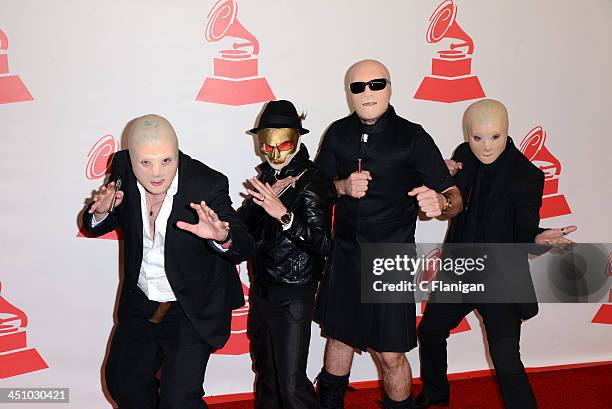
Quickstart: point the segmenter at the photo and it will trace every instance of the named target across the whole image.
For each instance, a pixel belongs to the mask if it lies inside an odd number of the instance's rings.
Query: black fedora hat
[[[309,131],[301,126],[301,122],[302,118],[299,116],[295,107],[290,101],[285,100],[269,101],[260,117],[259,122],[257,127],[250,130],[249,133],[257,133],[258,130],[269,128],[289,128],[298,129],[300,136],[309,132]]]

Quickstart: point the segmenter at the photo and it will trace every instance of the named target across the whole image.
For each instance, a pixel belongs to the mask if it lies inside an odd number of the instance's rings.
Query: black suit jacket
[[[253,240],[232,207],[228,191],[228,180],[224,175],[180,152],[178,170],[178,190],[173,200],[173,204],[167,225],[164,254],[166,275],[179,303],[190,321],[210,346],[214,348],[221,348],[228,339],[230,331],[231,311],[244,305],[244,300],[241,283],[236,271],[235,264],[247,259],[254,250]],[[91,229],[91,215],[85,210],[83,220],[85,229],[94,236],[100,236],[121,226],[124,233],[125,259],[125,276],[119,309],[119,321],[125,308],[124,302],[128,291],[136,289],[143,255],[143,225],[141,211],[141,199],[127,149],[114,155],[110,181],[116,181],[118,177],[122,177],[123,202],[101,223]],[[190,202],[198,203],[203,200],[216,212],[221,220],[229,221],[232,237],[232,245],[225,254],[212,249],[207,241],[176,227],[176,221],[198,222],[197,214],[189,206]]]
[[[530,162],[515,146],[512,139],[508,137],[507,156],[498,171],[486,204],[484,220],[484,242],[489,243],[517,243],[517,246],[492,247],[496,252],[496,259],[503,264],[502,271],[507,287],[515,299],[522,301],[517,304],[522,318],[527,319],[536,315],[538,311],[538,307],[529,268],[528,252],[534,253],[534,238],[541,231],[538,226],[540,219],[539,215],[542,199],[544,176],[543,172]],[[464,198],[468,198],[470,189],[478,164],[478,160],[471,150],[467,141],[458,147],[452,159],[463,163],[463,168],[453,177]],[[461,243],[466,212],[462,212],[452,220],[446,239],[446,243]],[[508,262],[513,268],[507,268]],[[524,304],[525,300],[531,301]]]

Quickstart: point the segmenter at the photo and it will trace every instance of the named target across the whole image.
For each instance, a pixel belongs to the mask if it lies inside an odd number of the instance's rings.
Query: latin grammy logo
[[[609,291],[609,298],[607,304],[602,304],[591,323],[606,324],[612,325],[612,288]],[[608,260],[606,268],[606,272],[609,277],[612,277],[612,249],[609,253]]]
[[[27,334],[24,329],[28,323],[27,315],[21,310],[11,304],[0,295],[0,379],[3,379],[48,368],[48,366],[35,348],[27,348]],[[0,293],[2,289],[2,285],[0,281]]]
[[[225,38],[233,38],[244,40],[243,42],[234,42],[231,48],[220,50],[220,57],[214,57],[214,77],[207,77],[195,100],[235,106],[274,100],[275,97],[265,78],[258,76],[258,57],[260,49],[259,42],[237,19],[237,4],[235,0],[219,0],[213,7],[208,16],[208,21],[205,32],[205,39],[209,42],[217,42]]]
[[[415,278],[414,282],[418,287],[421,282],[430,282],[436,280],[438,273],[438,264],[433,261],[439,260],[441,256],[441,251],[439,248],[435,248],[428,253],[425,257],[426,262],[424,266],[422,264],[415,274]],[[471,327],[465,316],[455,328],[451,330],[451,334],[470,331]],[[427,300],[423,300],[420,304],[416,304],[420,307],[420,313],[417,313],[416,322],[418,327],[427,306]]]
[[[105,135],[96,142],[87,155],[88,159],[85,170],[85,175],[88,180],[96,180],[104,178],[110,171],[114,155],[119,149],[119,144],[112,135]],[[123,240],[122,230],[115,230],[99,237],[94,237],[99,239],[116,240]],[[84,238],[94,238],[87,233],[82,227],[77,234],[77,237]]]
[[[426,38],[427,43],[437,43],[444,39],[454,39],[460,41],[456,43],[451,43],[449,49],[438,51],[439,58],[432,58],[432,75],[423,79],[414,97],[418,99],[449,103],[480,98],[486,96],[477,76],[471,74],[471,65],[474,48],[474,41],[461,28],[456,20],[457,12],[457,7],[452,0],[445,0],[439,5],[430,18],[430,24],[427,31]]]
[[[564,195],[558,193],[559,176],[561,172],[561,165],[559,160],[549,152],[545,145],[546,137],[546,131],[540,126],[536,126],[527,135],[521,143],[520,150],[528,159],[544,172],[545,178],[542,205],[540,211],[540,215],[541,219],[549,218],[563,215],[572,214]]]
[[[249,352],[249,341],[247,337],[247,331],[249,308],[250,308],[249,299],[249,288],[242,282],[242,287],[245,300],[245,305],[237,310],[233,310],[232,313],[230,336],[224,347],[214,352],[215,354],[224,355],[241,355]],[[237,270],[239,276],[240,274],[240,265],[237,265]]]
[[[7,51],[9,46],[8,39],[4,31],[0,30],[0,104],[14,103],[33,100],[33,99],[27,88],[18,75],[11,75],[9,72],[8,55]]]

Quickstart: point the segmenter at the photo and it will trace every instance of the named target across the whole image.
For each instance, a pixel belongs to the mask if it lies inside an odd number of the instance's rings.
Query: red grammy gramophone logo
[[[430,18],[430,24],[427,31],[426,38],[427,43],[437,43],[444,39],[454,39],[460,41],[456,43],[451,43],[448,49],[438,51],[439,58],[432,58],[432,75],[423,79],[414,97],[416,99],[450,103],[486,97],[484,92],[477,76],[471,74],[471,65],[474,48],[474,42],[461,28],[456,20],[457,12],[457,7],[452,0],[446,0],[439,5]]]
[[[3,379],[48,368],[48,366],[35,348],[27,348],[27,334],[24,328],[28,325],[28,320],[26,314],[0,296],[0,379]],[[0,281],[0,293],[2,289],[2,284]]]
[[[545,177],[542,204],[540,210],[540,218],[542,219],[571,214],[571,211],[564,195],[558,193],[559,176],[561,172],[561,164],[559,160],[549,152],[545,145],[546,137],[546,131],[540,126],[536,126],[527,135],[521,143],[520,150],[531,162],[544,172]]]
[[[612,324],[612,289],[610,289],[609,292],[608,304],[602,304],[592,321],[592,323],[605,324]],[[606,270],[608,276],[612,276],[612,249],[609,254]]]
[[[0,29],[0,104],[13,103],[33,100],[33,99],[27,88],[18,75],[12,75],[9,73],[8,54],[8,38],[4,32]]]
[[[226,38],[245,40],[241,42],[232,42],[231,48],[220,50],[221,57],[214,57],[214,77],[207,77],[195,100],[236,106],[260,102],[265,102],[276,99],[265,78],[258,76],[258,57],[260,48],[258,40],[240,24],[237,18],[237,4],[235,0],[219,0],[213,7],[208,16],[208,21],[205,32],[205,39],[209,42],[216,42]]]
[[[232,311],[230,336],[224,347],[216,351],[215,354],[224,355],[241,355],[249,352],[249,341],[247,335],[248,316],[250,307],[249,300],[249,288],[242,282],[242,287],[245,300],[245,305],[238,309]],[[238,276],[240,273],[240,265],[237,265]]]
[[[428,253],[425,257],[425,264],[421,266],[415,274],[415,284],[419,287],[420,283],[433,281],[437,279],[439,263],[436,261],[440,260],[441,255],[441,251],[439,248],[435,248]],[[472,330],[471,327],[465,316],[460,323],[455,328],[451,330],[451,334],[463,332]],[[427,301],[422,301],[420,304],[420,314],[417,315],[416,320],[418,326],[426,309]]]
[[[96,180],[103,179],[110,171],[114,154],[119,150],[119,145],[112,135],[105,135],[96,142],[87,155],[88,159],[85,171],[86,178],[90,180]],[[123,238],[120,231],[116,230],[96,238],[102,239],[117,240]],[[85,230],[81,228],[76,237],[94,238],[89,236]]]

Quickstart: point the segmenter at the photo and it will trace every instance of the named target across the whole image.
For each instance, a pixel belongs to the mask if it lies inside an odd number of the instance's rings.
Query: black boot
[[[416,399],[415,402],[415,409],[426,409],[433,406],[440,407],[444,407],[449,405],[449,398],[431,399],[422,392]]]
[[[318,393],[319,399],[319,409],[344,409],[344,398],[348,385],[350,373],[343,376],[338,376],[331,374],[323,368],[317,378]]]
[[[415,404],[412,395],[402,401],[395,401],[391,399],[385,394],[383,402],[383,409],[415,409]]]

